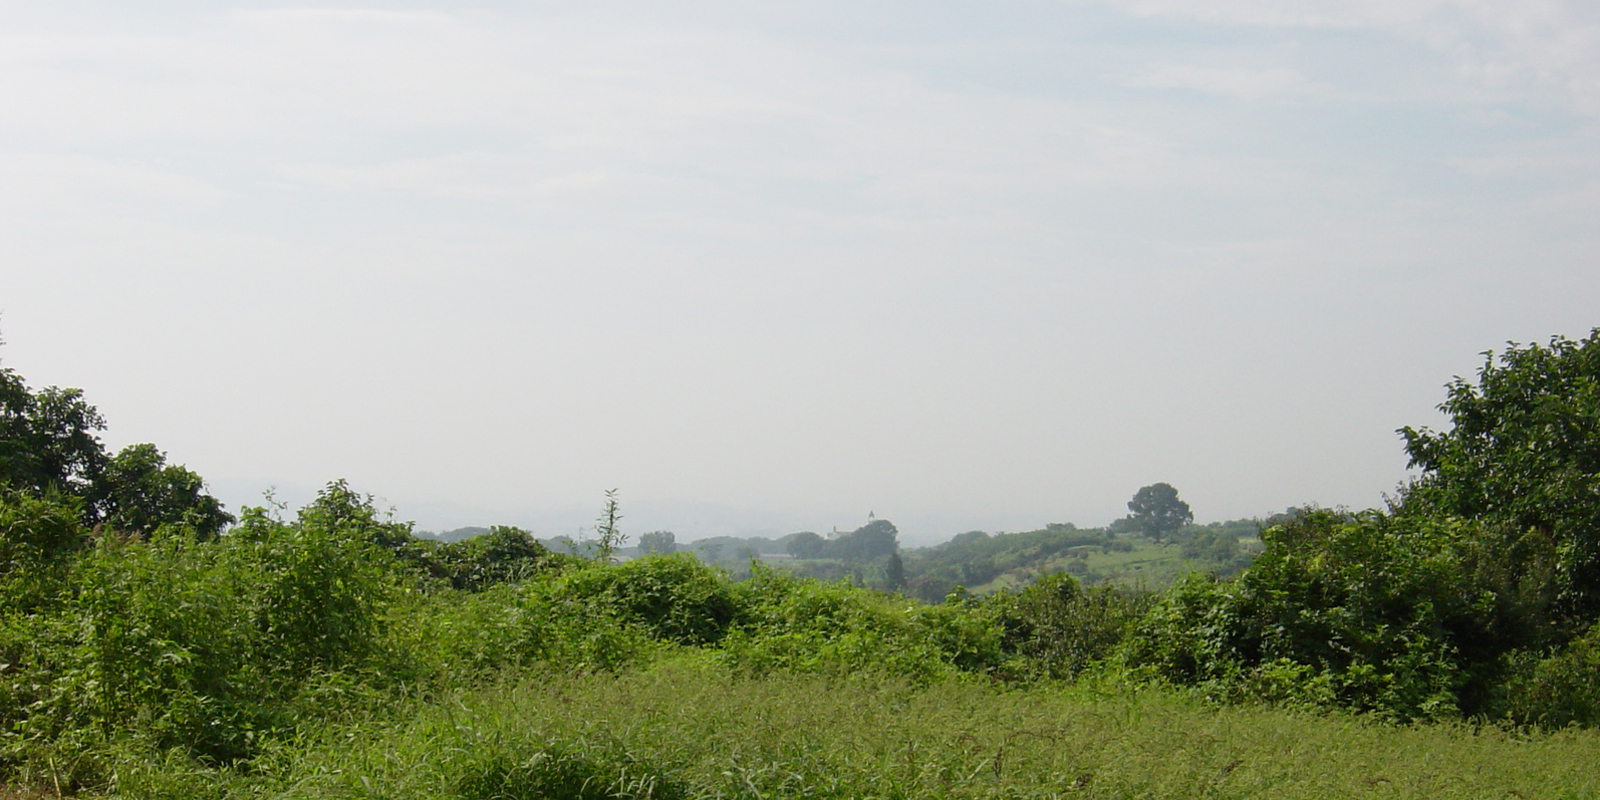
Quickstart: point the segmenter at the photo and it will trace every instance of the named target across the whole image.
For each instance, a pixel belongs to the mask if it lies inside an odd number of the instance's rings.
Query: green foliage
[[[20,376],[8,368],[0,368],[0,483],[41,493],[51,490],[87,497],[107,458],[97,433],[105,427],[104,420],[96,409],[85,401],[80,390],[49,387],[35,393],[30,391]]]
[[[1130,512],[1129,518],[1138,529],[1153,540],[1161,541],[1170,533],[1193,521],[1193,515],[1188,504],[1178,498],[1178,491],[1169,484],[1162,482],[1140,488],[1127,505]]]
[[[214,538],[236,518],[223,511],[221,503],[204,492],[204,484],[201,477],[181,466],[167,464],[164,455],[153,444],[137,444],[126,447],[108,460],[96,481],[94,493],[104,524],[118,531],[148,535],[162,525],[180,526],[193,531],[202,538]]]
[[[1247,564],[1248,560],[1239,545],[1238,539],[1231,535],[1214,532],[1200,532],[1185,539],[1181,545],[1181,554],[1183,558],[1190,561],[1217,565],[1221,574],[1229,574]]]
[[[785,552],[797,559],[815,559],[821,557],[827,541],[821,536],[809,530],[788,535],[779,540]]]
[[[668,531],[656,531],[641,534],[639,538],[639,552],[646,555],[653,554],[664,555],[671,554],[677,551],[677,546],[674,533]]]
[[[1462,705],[1482,698],[1481,684],[1493,679],[1492,664],[1474,664],[1460,660],[1462,645],[1484,637],[1492,620],[1493,601],[1468,572],[1460,554],[1465,532],[1457,525],[1366,512],[1358,516],[1319,510],[1263,533],[1266,549],[1243,576],[1232,584],[1194,579],[1172,589],[1131,638],[1125,651],[1129,662],[1177,683],[1206,685],[1226,696],[1248,696],[1291,679],[1307,685],[1309,693],[1355,709],[1376,711],[1400,719],[1433,718],[1480,710]],[[1297,696],[1305,693],[1279,689],[1270,692]]]
[[[743,611],[742,624],[722,641],[722,657],[729,663],[751,672],[791,671],[839,674],[862,671],[928,680],[961,672],[985,672],[1001,663],[999,627],[989,618],[957,607],[927,606],[841,584],[825,584],[777,570],[757,567],[750,579],[737,585]]]
[[[844,561],[861,562],[877,561],[888,557],[898,549],[898,532],[895,526],[887,520],[877,519],[856,530],[833,539],[825,540],[819,557]]]
[[[84,547],[89,535],[81,524],[82,502],[74,497],[51,493],[41,498],[31,493],[0,487],[0,608],[16,612],[29,612],[48,605],[64,592],[72,555]]]
[[[605,492],[606,501],[596,527],[595,559],[603,563],[612,562],[617,550],[626,542],[626,536],[621,532],[618,524],[622,517],[619,511],[619,504],[616,496],[618,489],[612,489]]]
[[[575,569],[557,578],[550,587],[553,595],[573,598],[639,624],[659,638],[690,645],[714,643],[721,639],[733,623],[737,612],[737,598],[724,575],[714,568],[703,565],[687,553],[667,556],[649,556],[606,568]]]
[[[463,540],[443,544],[422,555],[406,557],[414,563],[433,563],[433,571],[443,574],[453,588],[469,591],[479,591],[497,584],[523,581],[550,572],[559,571],[567,560],[549,551],[526,530],[508,526],[493,526],[484,533]],[[412,542],[410,547],[421,548],[422,542]]]
[[[305,522],[281,523],[252,508],[235,535],[207,542],[187,530],[163,526],[147,540],[102,535],[95,549],[73,556],[59,601],[20,616],[9,610],[0,620],[0,774],[9,760],[20,774],[38,773],[41,763],[71,784],[107,780],[103,758],[123,747],[179,751],[208,763],[223,764],[252,758],[264,743],[293,729],[304,720],[321,717],[402,673],[384,617],[397,598],[394,559],[347,527],[327,528],[328,515],[307,514]],[[71,507],[54,509],[56,528],[68,529],[75,523]],[[64,753],[72,753],[71,768],[61,773]],[[23,498],[23,510],[44,502]]]
[[[201,478],[180,466],[166,464],[164,455],[151,444],[132,445],[113,457],[106,453],[97,433],[106,426],[101,414],[84,399],[80,390],[49,387],[33,393],[13,370],[0,368],[0,487],[58,500],[69,496],[80,500],[79,513],[85,524],[101,523],[120,532],[146,534],[165,524],[184,526],[202,536],[214,536],[233,520],[217,500],[204,492]]]
[[[1035,531],[990,535],[980,530],[962,534],[943,544],[908,552],[905,565],[908,593],[927,603],[938,603],[956,586],[981,586],[1006,573],[1023,570],[1041,571],[1076,548],[1107,548],[1111,543],[1102,530],[1081,530],[1072,525],[1057,523]]]
[[[360,668],[373,664],[381,654],[384,610],[396,588],[393,568],[377,548],[347,528],[304,522],[294,526],[278,526],[263,538],[258,531],[240,545],[249,547],[251,559],[259,577],[261,591],[255,613],[269,667],[299,679],[316,672]]]
[[[1110,657],[1149,606],[1150,596],[1109,587],[1086,591],[1070,576],[1058,573],[1016,592],[999,592],[984,601],[985,610],[996,618],[1003,631],[1002,648],[1017,657],[1012,667],[1023,678],[1069,679]]]
[[[1600,623],[1583,635],[1569,642],[1558,651],[1542,658],[1522,653],[1521,662],[1506,687],[1506,717],[1517,723],[1556,729],[1567,725],[1600,726],[1600,672]]]
[[[1410,428],[1401,429],[1412,464],[1424,472],[1404,493],[1404,508],[1411,514],[1458,516],[1548,536],[1556,544],[1561,603],[1579,631],[1600,618],[1600,328],[1578,342],[1555,336],[1548,346],[1511,344],[1498,358],[1487,352],[1475,383],[1458,378],[1448,386],[1448,398],[1439,408],[1451,417],[1451,430],[1444,432]]]
[[[196,755],[225,761],[246,756],[252,731],[260,724],[267,677],[260,661],[266,655],[253,612],[257,575],[239,553],[198,545],[179,535],[148,542],[107,543],[83,564],[79,607],[88,628],[75,668],[57,689],[56,725],[91,724],[108,737],[124,726],[138,730],[158,747],[184,747]]]
[[[57,655],[59,672],[47,698],[36,704],[26,726],[32,735],[49,736],[86,728],[108,737],[123,729],[134,729],[158,748],[180,747],[197,756],[223,762],[248,756],[259,734],[293,723],[295,698],[339,671],[371,673],[389,665],[383,618],[394,588],[392,573],[372,545],[312,526],[276,524],[247,515],[244,535],[206,544],[180,532],[143,541],[108,540],[81,560],[72,614],[83,622],[81,644]]]

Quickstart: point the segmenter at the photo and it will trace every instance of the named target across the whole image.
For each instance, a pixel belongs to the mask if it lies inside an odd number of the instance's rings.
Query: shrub
[[[306,518],[294,525],[267,520],[259,509],[247,509],[241,527],[229,538],[230,547],[247,566],[258,589],[252,608],[266,669],[297,680],[317,672],[374,667],[383,655],[384,611],[397,589],[396,565],[380,548],[367,540],[365,526],[321,516],[301,515]]]
[[[222,761],[245,757],[266,691],[258,665],[260,643],[249,595],[254,575],[248,565],[230,560],[224,548],[196,543],[191,535],[169,535],[150,542],[105,543],[84,561],[78,605],[87,626],[80,670],[70,673],[54,689],[64,698],[70,698],[75,710],[62,709],[65,723],[91,724],[108,736],[125,727],[136,728],[158,747],[182,746],[197,755]]]
[[[1291,674],[1316,684],[1300,694],[1315,695],[1330,687],[1335,701],[1352,709],[1377,711],[1401,720],[1456,715],[1474,680],[1486,680],[1492,669],[1461,660],[1458,643],[1483,636],[1492,616],[1492,603],[1467,570],[1460,550],[1476,529],[1454,522],[1387,516],[1373,511],[1354,516],[1330,511],[1314,511],[1263,533],[1266,549],[1235,583],[1222,583],[1193,579],[1174,588],[1140,625],[1124,653],[1131,664],[1176,683],[1210,684],[1223,694],[1243,694],[1250,685],[1279,683]]]
[[[464,540],[438,545],[436,557],[442,567],[442,571],[453,588],[471,591],[479,591],[501,583],[519,582],[537,576],[559,571],[573,559],[550,552],[526,530],[507,526],[494,526],[484,533]]]
[[[854,588],[841,583],[827,584],[758,566],[749,580],[736,586],[745,612],[741,624],[721,643],[722,658],[734,666],[757,673],[776,670],[838,674],[855,671],[899,675],[925,681],[962,671],[989,671],[1000,662],[999,629],[989,618],[960,607],[924,606],[896,596]]]
[[[1506,686],[1506,716],[1515,723],[1550,728],[1557,728],[1575,724],[1587,726],[1600,725],[1600,683],[1595,678],[1600,675],[1600,623],[1583,636],[1573,640],[1557,652],[1542,658],[1525,655],[1518,659],[1518,668]]]
[[[689,645],[716,643],[724,636],[737,614],[737,600],[725,576],[716,569],[702,564],[689,553],[667,555],[650,555],[615,566],[599,564],[571,571],[556,579],[551,588],[554,594],[596,605],[623,619],[638,622],[658,638]]]
[[[16,612],[29,612],[43,609],[61,596],[65,590],[72,557],[88,540],[88,533],[79,520],[83,515],[82,502],[74,497],[54,494],[40,496],[27,492],[0,488],[0,607]]]
[[[1021,677],[1070,678],[1111,655],[1149,604],[1148,596],[1110,587],[1086,591],[1069,575],[1059,574],[1046,577],[1019,591],[997,593],[986,600],[985,611],[994,616],[1004,633],[1001,644],[1005,652],[1015,657],[1014,668]]]

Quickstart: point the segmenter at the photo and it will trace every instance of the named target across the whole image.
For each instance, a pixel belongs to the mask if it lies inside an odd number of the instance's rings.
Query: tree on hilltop
[[[1162,482],[1142,487],[1128,503],[1129,517],[1145,535],[1158,542],[1163,541],[1168,534],[1192,522],[1193,516],[1189,505],[1178,497],[1178,491],[1169,484]]]

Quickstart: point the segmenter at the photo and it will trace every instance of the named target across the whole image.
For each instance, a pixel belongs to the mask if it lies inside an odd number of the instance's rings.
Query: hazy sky
[[[339,476],[427,528],[511,522],[554,536],[594,518],[607,488],[619,488],[629,533],[672,527],[682,540],[708,534],[855,528],[871,510],[920,544],[972,528],[1020,530],[1058,521],[1105,525],[1142,484],[1172,482],[1203,521],[1261,515],[1298,503],[1372,507],[1407,474],[1397,426],[1438,423],[1444,384],[1505,342],[1583,335],[1600,322],[1600,5],[1590,0],[1259,0],[652,2],[137,3],[0,1],[0,359],[35,385],[81,386],[109,420],[108,445],[150,441],[204,476],[233,508],[273,484],[292,500]]]

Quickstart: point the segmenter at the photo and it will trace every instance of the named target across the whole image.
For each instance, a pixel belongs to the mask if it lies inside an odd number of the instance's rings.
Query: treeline
[[[1253,552],[1243,541],[1254,542],[1263,528],[1290,518],[1282,513],[1263,519],[1234,520],[1203,525],[1186,524],[1153,538],[1128,517],[1105,528],[1079,528],[1069,523],[1053,523],[1036,531],[990,533],[972,530],[930,547],[902,548],[894,523],[878,518],[856,530],[825,537],[808,531],[777,538],[718,537],[665,548],[655,543],[624,552],[631,556],[683,550],[740,578],[748,575],[751,561],[823,581],[843,580],[857,586],[902,593],[928,603],[938,603],[954,591],[988,591],[1022,585],[1053,574],[1067,573],[1089,587],[1116,577],[1091,567],[1092,556],[1149,550],[1153,559],[1172,562],[1171,567],[1230,577],[1248,564]],[[1171,582],[1164,576],[1152,576],[1143,588],[1156,590]],[[659,531],[640,538],[673,536]]]

